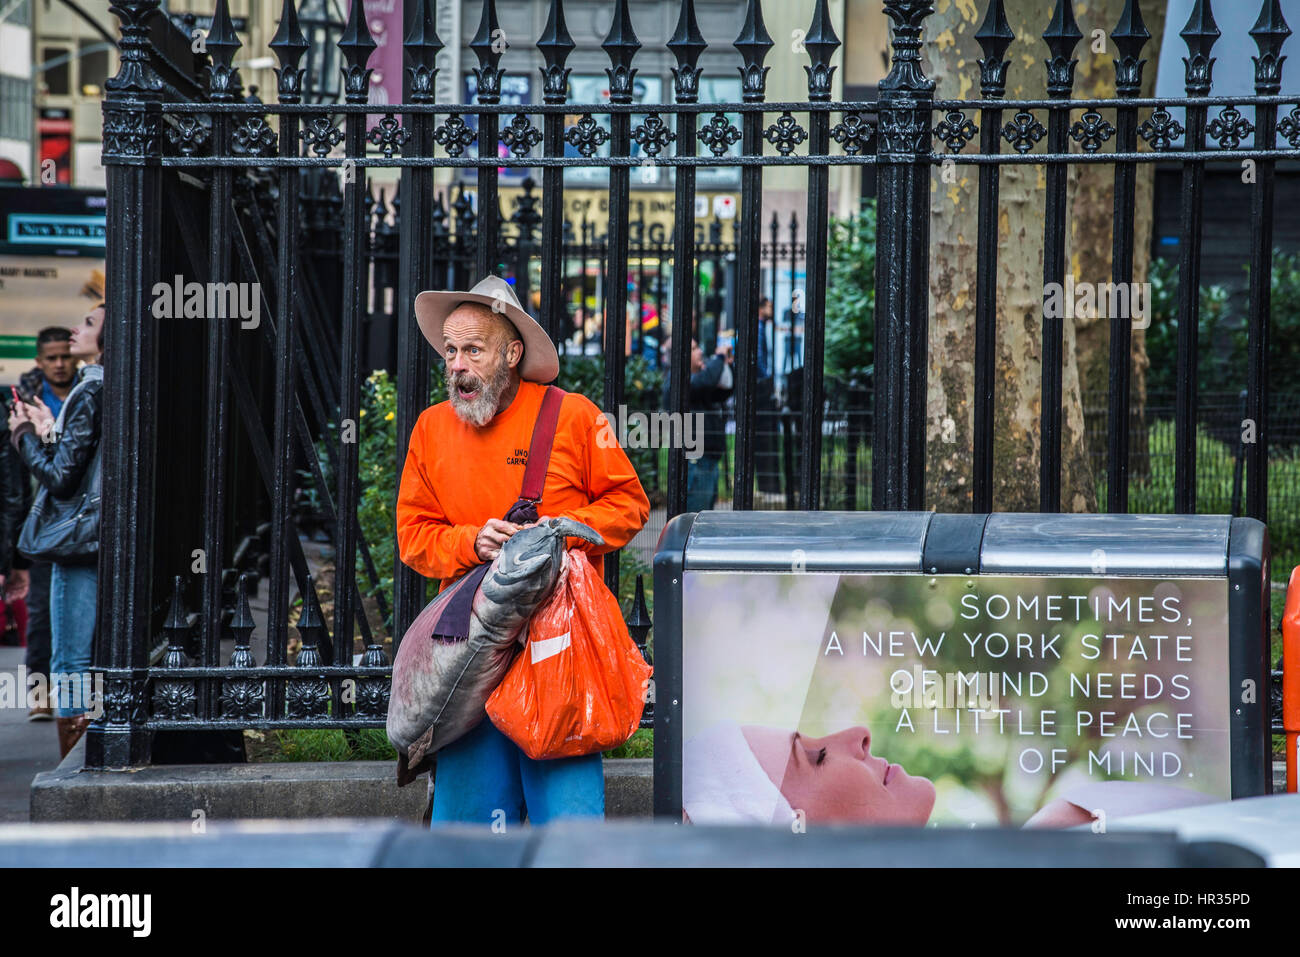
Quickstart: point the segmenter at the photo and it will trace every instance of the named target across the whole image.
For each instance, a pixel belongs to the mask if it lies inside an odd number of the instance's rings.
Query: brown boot
[[[59,742],[61,760],[69,753],[79,740],[89,724],[89,717],[85,713],[71,717],[59,717],[55,718]]]

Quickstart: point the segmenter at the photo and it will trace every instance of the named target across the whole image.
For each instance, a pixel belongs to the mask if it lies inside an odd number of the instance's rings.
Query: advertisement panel
[[[21,374],[33,368],[37,333],[48,325],[70,327],[80,321],[93,303],[91,292],[102,285],[105,268],[105,196],[103,191],[62,188],[10,187],[0,190],[0,385],[15,384]]]
[[[681,794],[685,817],[695,823],[764,823],[814,826],[833,823],[968,826],[1071,826],[1155,810],[1230,799],[1229,584],[1224,578],[995,576],[686,571],[682,578]]]

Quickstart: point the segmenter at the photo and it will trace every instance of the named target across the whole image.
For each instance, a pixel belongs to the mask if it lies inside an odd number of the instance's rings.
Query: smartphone
[[[735,341],[734,334],[730,333],[719,335],[717,342],[718,347],[727,349],[728,350],[734,349]]]

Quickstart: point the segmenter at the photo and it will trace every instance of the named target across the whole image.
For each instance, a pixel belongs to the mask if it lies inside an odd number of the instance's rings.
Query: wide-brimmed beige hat
[[[446,318],[463,302],[481,303],[502,314],[512,322],[524,343],[524,353],[519,366],[522,379],[546,384],[554,380],[559,372],[559,358],[554,344],[542,325],[522,308],[511,285],[498,276],[490,275],[467,291],[423,291],[415,298],[415,312],[419,328],[440,356],[445,348],[443,329]]]

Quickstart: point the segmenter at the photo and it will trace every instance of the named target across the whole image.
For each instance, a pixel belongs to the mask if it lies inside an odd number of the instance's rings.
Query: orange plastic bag
[[[648,694],[651,666],[647,664],[630,636],[617,601],[580,550],[572,549],[552,597],[535,613],[528,626],[527,643],[486,703],[486,713],[494,725],[532,759],[571,757],[603,751],[623,744],[637,729]]]

